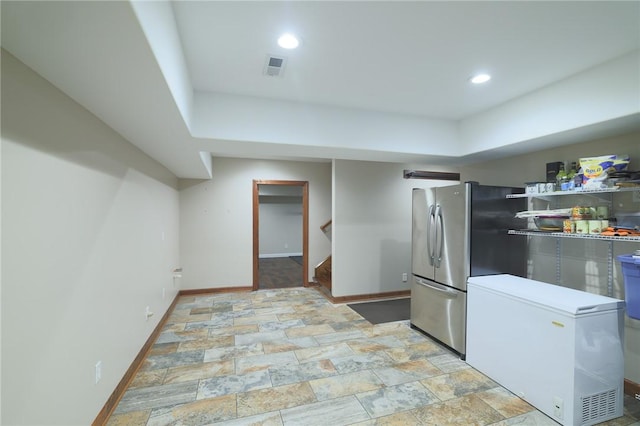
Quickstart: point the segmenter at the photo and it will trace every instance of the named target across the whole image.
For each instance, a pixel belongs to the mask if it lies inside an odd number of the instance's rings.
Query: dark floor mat
[[[410,320],[410,298],[404,298],[402,299],[398,299],[352,304],[348,304],[349,307],[373,324],[377,324],[405,320]]]

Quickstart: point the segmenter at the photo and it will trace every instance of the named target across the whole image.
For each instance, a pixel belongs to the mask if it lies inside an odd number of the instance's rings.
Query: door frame
[[[309,287],[308,276],[308,238],[309,220],[308,197],[308,181],[267,180],[253,180],[253,274],[253,291],[258,290],[259,286],[259,272],[258,268],[259,262],[259,185],[271,185],[298,186],[302,187],[302,228],[303,274],[303,287]]]

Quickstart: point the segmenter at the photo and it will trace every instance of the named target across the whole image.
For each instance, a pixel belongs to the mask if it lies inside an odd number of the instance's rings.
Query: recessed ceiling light
[[[474,84],[480,84],[488,82],[491,78],[491,76],[487,74],[479,74],[470,78],[470,81]]]
[[[294,34],[287,33],[282,35],[278,38],[278,45],[283,48],[288,49],[293,49],[299,46],[299,41]]]

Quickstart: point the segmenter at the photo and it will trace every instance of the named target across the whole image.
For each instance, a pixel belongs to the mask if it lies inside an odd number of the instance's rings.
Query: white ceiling
[[[394,2],[175,2],[173,7],[194,89],[412,114],[459,120],[639,48],[639,19],[637,3],[612,5],[608,2],[560,2],[553,4],[546,2]],[[262,73],[266,53],[288,56],[286,79],[265,78]],[[303,41],[302,46],[292,52],[276,46],[277,36],[287,31],[299,34]],[[486,87],[470,87],[467,78],[479,71],[489,71],[495,80]]]
[[[532,150],[601,135],[640,129],[640,65],[635,57],[619,63],[619,59],[638,54],[640,47],[640,2],[589,1],[405,2],[396,1],[304,2],[184,1],[170,2],[2,2],[2,46],[180,177],[208,177],[208,155],[315,160],[338,158],[389,161],[459,163]],[[571,120],[500,139],[493,129],[493,140],[474,140],[471,129],[508,127],[515,121],[500,123],[524,105],[523,114],[541,114],[567,99],[567,110],[576,96],[562,87],[589,87],[588,77],[621,67],[631,84],[618,89],[627,102],[624,108],[602,108],[602,112],[584,112],[583,119]],[[283,77],[264,77],[263,68],[268,54],[288,57]],[[279,48],[275,40],[285,30],[299,34],[303,44],[293,52]],[[467,78],[479,71],[489,72],[494,78],[484,86],[471,86]],[[544,95],[552,105],[532,101]],[[614,106],[625,102],[610,99]]]

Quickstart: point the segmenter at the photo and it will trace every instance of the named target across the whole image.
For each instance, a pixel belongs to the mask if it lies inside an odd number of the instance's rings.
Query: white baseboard
[[[276,253],[274,254],[261,254],[260,253],[259,258],[277,258],[286,257],[297,256],[301,256],[304,254],[300,253]]]

